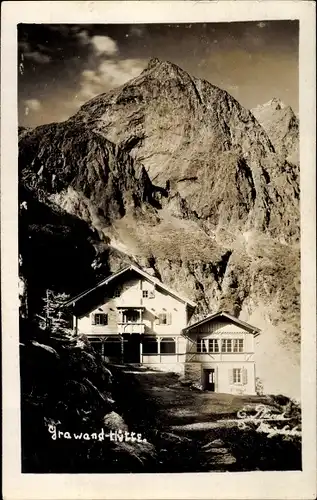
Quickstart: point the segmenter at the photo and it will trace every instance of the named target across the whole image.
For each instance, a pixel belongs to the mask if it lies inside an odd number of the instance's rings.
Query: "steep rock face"
[[[292,211],[296,210],[296,200],[283,191],[283,200],[279,199],[281,191],[277,186],[280,179],[280,170],[277,157],[269,137],[255,119],[252,113],[244,108],[229,94],[205,81],[193,78],[184,71],[171,63],[154,59],[139,76],[112,92],[98,96],[85,104],[72,119],[73,123],[83,122],[122,148],[144,165],[152,181],[184,198],[200,219],[207,220],[211,231],[229,224],[248,229],[256,227],[260,230],[268,230],[277,238],[282,232],[287,238],[297,236],[296,225],[288,226],[287,207],[292,206]]]
[[[285,393],[299,396],[299,362],[299,210],[298,168],[286,160],[284,150],[277,151],[276,144],[254,117],[227,93],[208,83],[191,77],[171,63],[152,60],[146,70],[138,77],[119,88],[96,97],[83,106],[78,113],[65,122],[21,131],[19,149],[20,181],[41,202],[54,204],[85,221],[96,232],[91,241],[95,258],[80,257],[91,265],[96,278],[118,269],[126,262],[136,262],[177,290],[197,302],[198,307],[193,320],[220,309],[225,309],[247,321],[255,317],[255,324],[263,329],[260,341],[264,354],[259,375],[267,392],[282,391],[271,362],[282,345],[287,346],[288,355],[283,363],[285,370]]]
[[[288,159],[292,163],[298,164],[299,160],[299,121],[297,117],[290,106],[285,105],[282,101],[274,97],[273,99],[264,104],[252,109],[253,114],[265,130],[269,137],[277,152]]]
[[[43,193],[44,197],[57,195],[62,193],[69,188],[89,199],[92,205],[104,219],[106,224],[118,217],[122,217],[130,207],[136,207],[151,199],[152,194],[151,183],[143,167],[134,162],[127,154],[99,134],[80,123],[76,124],[65,122],[61,124],[53,124],[39,127],[29,132],[23,131],[19,146],[20,178],[24,186],[32,190],[36,189],[38,193]]]

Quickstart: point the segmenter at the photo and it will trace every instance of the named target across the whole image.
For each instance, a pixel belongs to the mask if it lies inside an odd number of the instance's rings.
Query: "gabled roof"
[[[186,333],[196,328],[201,325],[222,317],[223,317],[229,320],[239,326],[252,333],[256,336],[260,333],[261,330],[245,322],[240,320],[234,316],[225,311],[220,311],[220,312],[210,315],[203,319],[183,329],[183,332]]]
[[[190,307],[195,308],[196,304],[192,301],[182,296],[161,282],[161,281],[147,273],[143,270],[137,266],[131,264],[104,279],[98,283],[93,287],[79,294],[73,298],[68,300],[62,305],[65,307],[69,306],[77,302],[92,292],[101,287],[107,285],[118,277],[124,274],[128,271],[134,271],[155,285],[164,290],[171,295],[181,301],[189,305]]]

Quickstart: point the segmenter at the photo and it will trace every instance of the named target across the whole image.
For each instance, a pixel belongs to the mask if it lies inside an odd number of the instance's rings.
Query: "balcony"
[[[136,322],[119,322],[118,325],[118,333],[121,334],[144,334],[145,332],[145,327],[144,323]]]
[[[144,334],[145,330],[145,326],[143,322],[143,314],[144,308],[143,306],[135,307],[131,306],[125,307],[118,306],[117,308],[119,312],[118,331],[119,334]]]

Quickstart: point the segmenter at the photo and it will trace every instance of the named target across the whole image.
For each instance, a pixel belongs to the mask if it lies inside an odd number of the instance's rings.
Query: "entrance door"
[[[138,334],[131,334],[124,336],[124,362],[127,363],[140,363],[140,346],[141,336]]]
[[[213,392],[215,391],[215,369],[204,369],[204,390],[207,390]]]

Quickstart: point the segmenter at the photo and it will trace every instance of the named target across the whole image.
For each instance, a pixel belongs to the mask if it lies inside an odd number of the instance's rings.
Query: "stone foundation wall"
[[[184,364],[184,376],[185,380],[187,380],[193,383],[200,385],[201,383],[201,364],[199,363],[192,363],[188,362]]]

